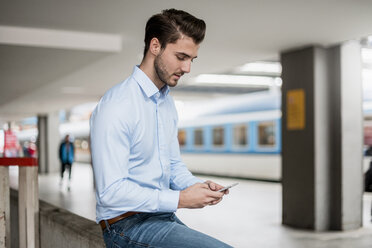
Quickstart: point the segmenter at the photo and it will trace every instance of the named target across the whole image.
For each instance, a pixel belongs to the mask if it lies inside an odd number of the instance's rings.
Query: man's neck
[[[156,73],[154,66],[154,61],[149,59],[145,59],[147,58],[143,59],[139,67],[150,79],[155,85],[159,90],[165,85],[159,78]]]

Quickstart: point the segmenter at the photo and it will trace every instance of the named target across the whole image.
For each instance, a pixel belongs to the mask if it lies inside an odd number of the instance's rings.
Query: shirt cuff
[[[159,191],[159,212],[176,212],[178,207],[180,191],[169,190]]]
[[[189,187],[197,183],[204,183],[205,181],[200,179],[196,177],[192,177],[194,178],[190,180],[187,186],[188,187]]]

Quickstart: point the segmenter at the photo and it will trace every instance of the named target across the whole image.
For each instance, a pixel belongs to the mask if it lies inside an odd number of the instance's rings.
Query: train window
[[[181,147],[185,146],[186,142],[186,131],[184,130],[179,130],[178,133],[178,139],[180,147]]]
[[[272,121],[268,121],[270,122],[262,122],[258,124],[258,135],[259,146],[271,147],[275,146],[276,141],[275,140],[275,123]]]
[[[218,147],[220,147],[224,145],[224,128],[222,127],[214,127],[212,133],[213,131],[213,146]]]
[[[234,126],[233,131],[233,145],[237,147],[243,147],[247,146],[247,126],[243,124],[242,125],[238,125]]]
[[[194,145],[197,146],[202,146],[204,144],[203,135],[203,129],[201,128],[196,128],[194,131]]]

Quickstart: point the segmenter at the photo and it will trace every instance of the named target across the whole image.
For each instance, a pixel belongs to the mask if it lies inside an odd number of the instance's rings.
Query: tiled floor
[[[286,248],[309,247],[313,248],[322,247],[352,248],[372,247],[372,225],[370,221],[370,210],[372,198],[372,194],[365,194],[363,198],[364,207],[363,212],[364,227],[354,231],[340,232],[325,232],[319,233],[289,228],[281,225],[281,185],[277,183],[260,182],[241,180],[217,178],[208,178],[225,185],[239,181],[239,185],[230,190],[230,194],[218,205],[195,210],[183,209],[177,211],[178,217],[189,226],[219,239],[236,247],[281,247]],[[90,219],[95,220],[95,203],[91,165],[83,164],[74,164],[72,174],[71,190],[67,191],[66,182],[60,187],[58,174],[43,175],[39,177],[40,198],[48,202]],[[11,168],[11,184],[16,187],[16,168]]]

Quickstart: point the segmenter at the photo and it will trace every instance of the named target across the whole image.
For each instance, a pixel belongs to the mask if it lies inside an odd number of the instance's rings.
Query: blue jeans
[[[189,228],[178,219],[174,213],[139,213],[117,222],[104,229],[103,236],[107,248],[129,247],[133,248],[146,247],[162,247],[166,248],[170,247],[175,248],[179,247],[186,248],[217,248],[232,247],[209,236]]]

